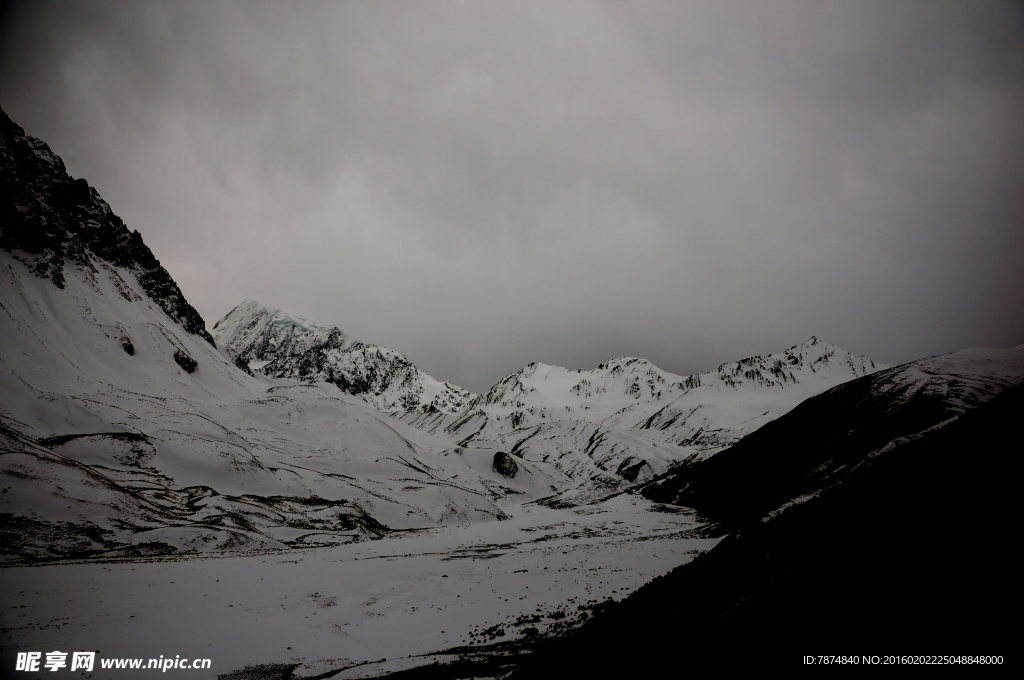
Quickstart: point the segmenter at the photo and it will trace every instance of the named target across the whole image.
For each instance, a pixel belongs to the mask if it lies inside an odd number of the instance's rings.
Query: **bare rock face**
[[[647,461],[642,459],[638,459],[632,456],[628,456],[618,467],[616,473],[625,479],[631,482],[636,482],[642,470],[645,466],[649,467]]]
[[[184,370],[188,373],[193,373],[195,370],[198,364],[193,358],[180,350],[176,350],[173,356],[176,363]]]
[[[513,457],[508,453],[498,451],[494,456],[492,465],[492,469],[496,472],[508,478],[514,478],[518,470],[518,466]]]
[[[131,231],[91,186],[83,179],[74,179],[67,174],[63,161],[41,140],[29,136],[0,109],[0,247],[27,264],[37,276],[51,280],[59,289],[65,286],[63,271],[65,260],[70,259],[85,269],[93,270],[104,262],[128,269],[135,275],[146,294],[180,326],[214,344],[199,313],[187,302],[177,284],[144,243],[138,231]]]
[[[249,375],[252,376],[254,375],[252,371],[249,367],[247,362],[241,357],[235,357],[234,362],[235,366],[242,370]]]

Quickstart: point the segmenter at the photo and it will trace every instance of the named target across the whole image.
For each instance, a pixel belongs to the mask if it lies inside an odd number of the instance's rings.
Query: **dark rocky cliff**
[[[28,265],[36,275],[51,280],[59,289],[64,287],[64,263],[69,260],[87,269],[94,268],[90,258],[94,257],[132,272],[148,296],[176,322],[186,330],[214,344],[199,313],[188,303],[175,281],[144,243],[138,231],[131,231],[87,181],[69,176],[61,159],[41,140],[30,137],[0,109],[0,246]]]

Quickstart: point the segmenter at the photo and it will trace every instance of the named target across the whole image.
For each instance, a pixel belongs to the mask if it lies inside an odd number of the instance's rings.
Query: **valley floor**
[[[384,539],[328,548],[177,560],[70,563],[0,569],[0,664],[12,669],[17,651],[99,651],[97,658],[126,658],[184,657],[213,659],[211,671],[186,671],[188,677],[213,677],[260,664],[296,665],[294,677],[313,677],[337,670],[337,678],[370,677],[451,657],[437,652],[528,636],[580,623],[597,603],[624,598],[643,584],[713,547],[718,539],[701,538],[699,522],[692,514],[625,494],[597,504],[564,510],[534,505],[505,507],[509,521],[468,524],[392,534]]]

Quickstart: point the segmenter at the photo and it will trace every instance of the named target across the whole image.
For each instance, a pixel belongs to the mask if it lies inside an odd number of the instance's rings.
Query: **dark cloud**
[[[709,3],[203,3],[32,2],[5,9],[0,62],[0,105],[30,132],[47,140],[76,176],[86,176],[132,228],[138,228],[210,324],[247,297],[343,327],[357,337],[402,351],[429,372],[479,390],[531,360],[586,368],[618,355],[640,355],[674,372],[700,371],[742,355],[777,350],[814,334],[889,363],[973,345],[1004,346],[1024,343],[1024,17],[1020,3],[863,2]]]

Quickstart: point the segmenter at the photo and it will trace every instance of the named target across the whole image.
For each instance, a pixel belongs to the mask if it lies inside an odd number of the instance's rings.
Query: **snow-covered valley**
[[[206,678],[369,677],[464,657],[490,643],[541,638],[577,627],[601,609],[712,549],[721,539],[723,520],[774,519],[890,450],[945,425],[1024,380],[1024,351],[970,350],[889,368],[814,337],[784,350],[724,364],[688,377],[667,372],[639,357],[616,358],[587,370],[531,363],[478,394],[426,374],[395,350],[354,340],[345,331],[246,300],[209,329],[138,234],[129,230],[92,187],[67,175],[61,159],[0,114],[4,182],[15,209],[0,231],[0,645],[0,668],[10,669],[16,651],[56,649],[96,650],[101,658],[208,657],[214,662]]]
[[[460,525],[392,535],[388,539],[341,546],[214,558],[101,562],[6,568],[0,581],[0,598],[5,604],[2,645],[5,650],[66,648],[100,650],[100,657],[150,657],[179,655],[213,659],[211,677],[257,664],[296,665],[295,677],[315,676],[331,670],[349,669],[333,678],[371,677],[403,668],[450,659],[473,647],[577,625],[600,603],[624,598],[638,587],[712,547],[718,541],[699,537],[693,515],[672,513],[644,499],[622,496],[602,504],[569,510],[536,506],[509,508],[509,521]]]

